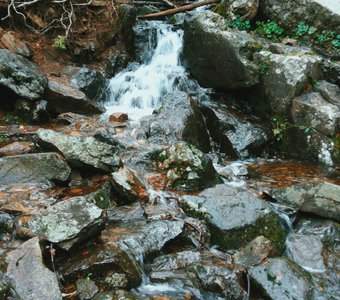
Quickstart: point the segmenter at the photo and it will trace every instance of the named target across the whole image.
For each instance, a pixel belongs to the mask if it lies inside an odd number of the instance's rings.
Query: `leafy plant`
[[[340,49],[340,34],[338,35],[337,35],[335,39],[332,40],[332,44],[334,48]]]
[[[260,74],[264,75],[268,73],[269,65],[271,57],[271,54],[265,56],[261,59],[261,63],[259,65],[259,70]]]
[[[299,37],[304,35],[308,33],[309,35],[309,31],[310,27],[303,21],[300,21],[297,26],[294,30],[296,36]]]
[[[8,114],[4,116],[3,120],[7,123],[13,123],[18,124],[19,122],[19,117],[11,114]]]
[[[251,27],[250,22],[249,20],[242,20],[240,16],[235,16],[237,17],[233,20],[226,20],[226,25],[231,28],[236,29],[234,28],[241,30],[247,30]]]
[[[0,136],[0,143],[1,143],[6,140],[6,137],[1,135]]]
[[[319,34],[315,34],[316,38],[316,41],[314,41],[318,44],[322,44],[331,41],[335,38],[335,32],[333,31],[328,30],[324,30]]]
[[[53,39],[54,45],[54,47],[61,49],[66,50],[65,37],[61,36],[57,36],[59,37]]]
[[[314,129],[313,127],[309,126],[299,125],[295,125],[290,123],[285,119],[283,119],[279,117],[272,117],[271,120],[272,130],[274,137],[277,141],[281,141],[283,138],[285,133],[289,128],[293,128],[294,127],[304,131],[305,135],[313,131]]]
[[[284,34],[284,29],[278,25],[275,21],[272,21],[268,20],[267,22],[257,21],[256,24],[257,26],[255,30],[253,31],[256,33],[266,37],[270,39],[276,40]]]

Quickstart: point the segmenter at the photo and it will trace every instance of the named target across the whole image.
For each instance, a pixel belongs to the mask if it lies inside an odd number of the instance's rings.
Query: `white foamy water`
[[[162,97],[166,94],[175,90],[178,79],[187,76],[184,67],[180,65],[179,57],[182,49],[183,41],[183,30],[173,31],[170,24],[157,24],[157,45],[153,55],[149,63],[140,65],[137,69],[133,70],[123,71],[110,80],[109,88],[110,90],[110,98],[106,105],[107,115],[116,112],[124,112],[128,114],[131,121],[138,121],[141,117],[152,114],[153,110],[160,107],[162,103]],[[147,52],[153,49],[146,49]]]

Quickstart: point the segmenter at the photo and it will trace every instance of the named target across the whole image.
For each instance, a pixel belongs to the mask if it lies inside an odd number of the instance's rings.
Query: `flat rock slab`
[[[290,187],[273,189],[270,193],[271,196],[278,201],[285,204],[290,205],[302,211],[316,214],[324,217],[333,219],[339,222],[340,220],[340,186],[326,182],[311,181],[309,182],[297,184]]]
[[[106,110],[97,103],[91,101],[87,97],[83,92],[78,89],[66,84],[60,83],[56,81],[50,80],[48,84],[48,88],[46,94],[46,99],[49,104],[49,109],[55,113],[61,113],[70,112],[84,114],[95,114],[102,113]]]
[[[71,170],[65,160],[55,153],[39,153],[35,154],[29,154],[5,157],[0,159],[0,185],[18,184],[25,183],[34,183],[54,181],[64,181],[68,180]]]
[[[253,268],[249,270],[249,275],[251,279],[260,289],[261,295],[267,299],[276,300],[280,299],[281,300],[311,299],[312,286],[307,272],[306,272],[300,267],[287,259],[281,258],[277,258],[275,259],[270,259],[268,264],[264,264]]]
[[[21,97],[28,99],[39,99],[44,92],[47,85],[47,79],[34,63],[23,57],[15,54],[8,50],[4,49],[0,49],[0,86],[3,86],[11,90],[16,94]]]
[[[116,152],[116,148],[114,146],[98,141],[94,137],[80,136],[73,136],[46,129],[38,129],[37,135],[42,145],[48,145],[58,149],[65,157],[70,164],[76,167],[89,166],[106,171],[111,171],[121,165],[120,159]]]
[[[103,214],[103,210],[93,204],[88,202],[86,197],[80,196],[65,200],[47,208],[43,213],[27,223],[29,229],[51,242],[56,243],[62,248],[68,250],[74,245],[97,234],[101,231],[104,221]]]
[[[226,249],[237,248],[252,240],[256,237],[261,235],[272,241],[279,250],[283,248],[286,235],[286,230],[282,221],[276,213],[271,209],[269,205],[257,198],[248,191],[242,188],[235,188],[220,184],[212,188],[208,188],[196,196],[187,195],[182,197],[180,201],[182,208],[191,216],[207,220],[210,225],[212,241]]]
[[[10,279],[11,286],[20,299],[31,300],[61,300],[62,298],[61,292],[59,288],[56,275],[47,268],[43,263],[42,254],[38,238],[32,238],[7,255],[8,268],[7,269],[7,275]]]

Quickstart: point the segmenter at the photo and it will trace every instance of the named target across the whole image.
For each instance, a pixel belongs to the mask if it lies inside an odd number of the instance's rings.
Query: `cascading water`
[[[179,57],[183,46],[183,30],[174,31],[171,25],[154,21],[147,24],[156,28],[157,32],[156,37],[157,41],[157,45],[154,51],[150,40],[145,50],[154,52],[150,62],[144,62],[135,69],[123,71],[112,78],[109,85],[110,97],[106,105],[107,113],[120,112],[128,113],[130,121],[138,121],[141,117],[152,114],[153,110],[159,108],[162,102],[162,96],[177,89],[182,79],[187,77],[184,67],[180,65],[180,61]]]

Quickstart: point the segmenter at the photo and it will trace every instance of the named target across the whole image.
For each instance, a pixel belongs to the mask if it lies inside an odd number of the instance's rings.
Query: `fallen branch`
[[[180,12],[192,10],[192,9],[206,5],[219,2],[221,0],[204,0],[206,1],[199,2],[192,4],[179,7],[171,9],[156,13],[148,14],[143,16],[139,16],[140,19],[148,19],[166,16],[175,14]]]
[[[167,0],[159,0],[169,7],[174,8],[178,7],[171,2]]]

